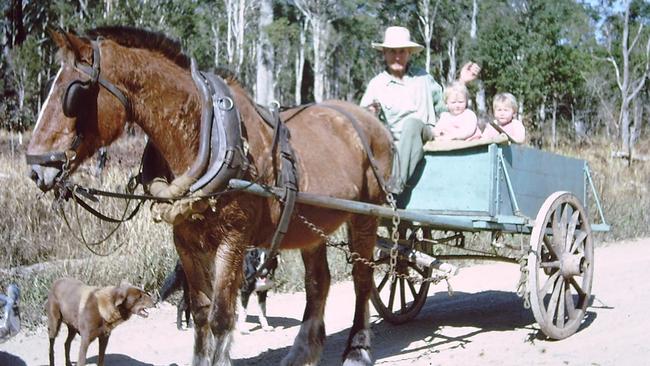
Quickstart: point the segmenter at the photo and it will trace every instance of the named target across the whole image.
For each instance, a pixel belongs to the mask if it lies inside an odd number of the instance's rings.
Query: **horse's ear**
[[[50,36],[57,46],[61,49],[71,49],[71,46],[72,47],[68,41],[64,31],[60,28],[56,27],[48,27],[47,29]]]
[[[64,36],[70,46],[70,49],[74,52],[76,60],[85,62],[88,64],[92,65],[93,61],[93,52],[92,48],[88,39],[82,38],[71,32],[65,32]]]
[[[78,61],[84,61],[89,64],[92,64],[92,48],[87,39],[82,38],[71,32],[67,32],[59,28],[49,27],[48,31],[55,44],[62,50],[66,50],[70,52],[74,55],[74,59]]]

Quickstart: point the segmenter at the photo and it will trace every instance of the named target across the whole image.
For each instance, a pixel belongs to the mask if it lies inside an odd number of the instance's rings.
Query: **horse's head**
[[[66,32],[52,31],[51,36],[59,48],[59,55],[61,66],[47,98],[40,112],[27,152],[27,162],[31,167],[30,176],[42,191],[48,191],[64,175],[76,169],[81,162],[93,154],[98,148],[111,142],[119,136],[130,113],[130,106],[127,98],[111,81],[110,68],[106,67],[112,57],[112,52],[101,53],[100,41],[92,41]]]

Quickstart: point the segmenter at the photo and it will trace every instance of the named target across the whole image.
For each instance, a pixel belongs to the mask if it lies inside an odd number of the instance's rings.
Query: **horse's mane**
[[[150,31],[138,28],[125,26],[105,26],[92,29],[85,32],[87,36],[95,39],[99,37],[110,39],[126,47],[141,48],[159,52],[179,66],[189,70],[190,64],[190,58],[182,52],[182,48],[179,41],[168,37],[162,33]]]

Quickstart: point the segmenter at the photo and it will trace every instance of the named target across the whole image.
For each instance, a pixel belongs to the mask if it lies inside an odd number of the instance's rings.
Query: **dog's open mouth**
[[[149,316],[148,312],[145,308],[141,308],[136,314],[141,317],[146,318]]]

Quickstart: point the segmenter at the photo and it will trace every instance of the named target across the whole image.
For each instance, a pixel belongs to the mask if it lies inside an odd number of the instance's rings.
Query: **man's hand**
[[[461,68],[459,80],[461,83],[466,84],[477,79],[481,69],[479,65],[473,62],[468,62]]]
[[[372,113],[377,117],[378,117],[380,112],[382,108],[381,105],[378,100],[373,100],[373,103],[367,106],[366,109]]]

